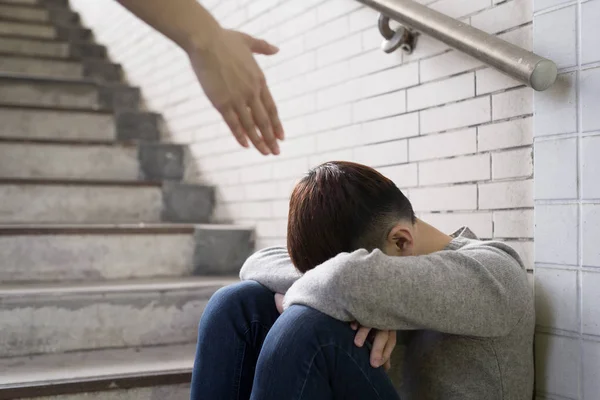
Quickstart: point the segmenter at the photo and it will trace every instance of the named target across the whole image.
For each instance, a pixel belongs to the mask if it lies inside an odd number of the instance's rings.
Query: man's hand
[[[248,138],[263,155],[271,154],[278,155],[280,151],[277,140],[283,140],[284,134],[276,106],[266,83],[265,77],[252,54],[274,55],[279,49],[273,45],[240,32],[219,28],[215,32],[210,42],[202,41],[200,46],[186,49],[192,65],[202,87],[210,101],[221,114],[237,140],[243,147],[248,147]]]
[[[372,330],[372,328],[362,327],[356,322],[352,322],[351,326],[353,330],[357,331],[354,342],[358,347],[362,347],[367,339],[372,339],[372,346],[370,360],[372,367],[377,368],[383,366],[387,372],[391,367],[390,357],[396,344],[396,331],[392,330]]]

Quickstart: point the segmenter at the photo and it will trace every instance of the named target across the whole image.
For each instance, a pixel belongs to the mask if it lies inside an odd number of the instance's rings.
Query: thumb
[[[278,47],[271,44],[264,40],[255,38],[247,34],[243,34],[244,39],[253,53],[267,55],[271,55],[275,54],[279,51]]]

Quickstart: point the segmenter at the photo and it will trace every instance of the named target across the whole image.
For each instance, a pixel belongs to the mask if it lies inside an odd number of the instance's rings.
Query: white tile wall
[[[578,374],[580,362],[579,343],[578,339],[561,336],[538,334],[535,341],[536,351],[536,388],[539,395],[555,395],[562,396],[569,399],[578,399]]]
[[[538,15],[534,18],[534,37],[545,36],[544,40],[534,40],[534,51],[544,57],[546,57],[556,62],[559,68],[571,67],[577,63],[577,48],[576,44],[577,32],[577,6],[571,6],[547,13]]]
[[[577,129],[577,105],[576,96],[577,80],[576,73],[572,72],[559,75],[554,85],[545,92],[535,92],[535,135],[538,136],[575,132]]]
[[[541,205],[537,204],[535,208],[535,250],[536,262],[543,263],[578,265],[578,207],[575,205]]]
[[[600,267],[600,242],[598,239],[600,236],[600,204],[589,204],[582,206],[582,253],[582,263],[587,266]],[[600,292],[598,294],[600,297]]]
[[[600,93],[600,67],[587,70],[581,72],[581,83],[580,88],[581,92],[582,112],[582,131],[596,131],[600,130],[600,108],[600,96],[597,95]]]
[[[535,273],[536,279],[535,283],[536,313],[536,321],[538,326],[563,330],[577,332],[579,328],[578,307],[578,275],[577,271],[571,270],[564,270],[552,268],[538,268]]]
[[[582,177],[581,181],[583,198],[588,199],[596,199],[600,198],[600,185],[597,184],[597,180],[600,175],[600,157],[597,156],[600,154],[600,135],[582,138]]]
[[[600,2],[596,1],[589,1],[581,5],[582,10],[581,33],[582,40],[581,49],[582,54],[581,55],[583,64],[600,61],[600,24],[597,23],[600,19]]]
[[[535,178],[535,199],[576,199],[578,194],[577,175],[577,138],[571,139],[540,141],[536,143],[535,150],[535,165],[536,171]]]

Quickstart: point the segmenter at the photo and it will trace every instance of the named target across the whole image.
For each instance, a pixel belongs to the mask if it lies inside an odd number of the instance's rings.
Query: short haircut
[[[362,248],[370,251],[383,245],[389,232],[398,221],[403,220],[415,223],[416,219],[411,203],[392,181],[372,168],[356,163],[336,161],[325,163],[311,170],[296,185],[291,195],[287,233],[287,247],[295,267],[301,272],[306,272],[342,252],[350,252]]]

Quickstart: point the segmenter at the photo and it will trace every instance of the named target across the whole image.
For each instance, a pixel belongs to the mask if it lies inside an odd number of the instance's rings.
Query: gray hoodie
[[[256,280],[274,292],[285,293],[284,308],[294,304],[307,305],[341,321],[358,321],[361,325],[375,328],[399,330],[399,343],[392,355],[392,369],[388,372],[402,400],[531,400],[533,389],[533,340],[535,321],[533,293],[528,283],[526,271],[519,257],[513,249],[502,242],[477,240],[470,230],[463,228],[453,235],[453,239],[445,250],[424,256],[406,257],[390,257],[377,250],[370,252],[363,250],[340,254],[302,275],[294,268],[285,247],[272,247],[257,252],[246,261],[240,272],[241,280]]]

